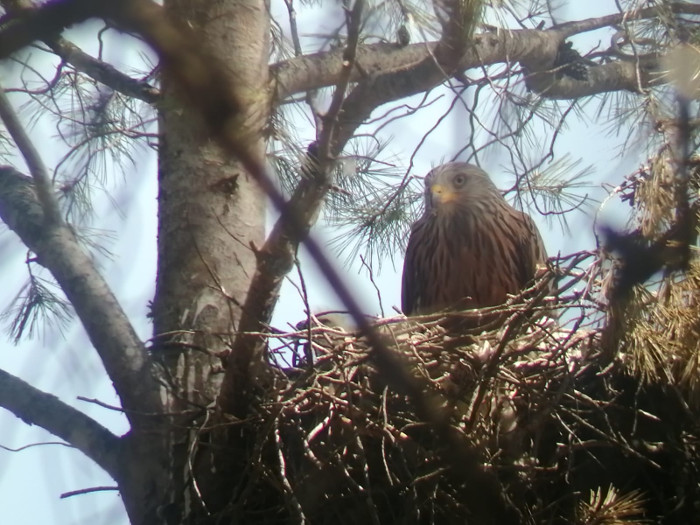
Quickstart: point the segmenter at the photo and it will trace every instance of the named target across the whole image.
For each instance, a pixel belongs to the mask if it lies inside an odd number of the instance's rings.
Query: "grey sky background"
[[[60,493],[96,486],[114,486],[114,482],[79,452],[55,443],[12,452],[0,449],[0,523],[12,525],[52,524],[61,525],[98,524],[121,525],[127,522],[118,493],[111,490],[60,500]],[[98,215],[96,227],[114,231],[114,240],[107,243],[113,259],[99,258],[104,275],[144,341],[150,337],[152,328],[146,317],[148,303],[153,297],[156,260],[156,154],[143,150],[134,168],[128,168],[126,178],[116,177],[112,196],[120,206],[118,211],[105,195],[96,194]],[[75,398],[81,396],[117,406],[116,395],[81,327],[73,323],[63,336],[55,329],[48,329],[40,336],[15,346],[6,337],[0,338],[0,367],[89,414],[120,435],[129,429],[120,413]],[[609,122],[595,119],[592,114],[597,105],[590,103],[583,120],[569,119],[570,127],[558,138],[555,159],[569,154],[595,166],[587,193],[600,200],[608,194],[601,188],[602,181],[616,185],[645,158],[646,152],[630,147],[621,157],[621,145],[627,130],[619,137],[611,136]],[[433,166],[450,157],[463,145],[464,115],[455,111],[428,140],[418,153],[413,174],[423,176]],[[593,248],[592,215],[595,205],[588,215],[578,213],[571,220],[571,235],[564,234],[556,223],[550,225],[539,215],[532,213],[543,234],[549,255]],[[442,110],[438,104],[431,110],[388,126],[382,134],[391,138],[390,150],[404,169],[415,146]],[[0,234],[1,266],[0,309],[8,303],[27,276],[23,262],[27,251],[6,228]],[[0,446],[14,448],[40,443],[59,441],[40,428],[30,427],[5,410],[0,410]],[[387,259],[376,277],[386,315],[395,315],[392,308],[400,305],[400,275],[403,253],[396,253],[393,263]],[[301,249],[300,255],[312,310],[316,312],[341,306]],[[280,329],[303,318],[304,305],[295,288],[286,282],[273,320]],[[342,269],[369,313],[379,314],[377,294],[358,261]],[[594,2],[572,2],[558,14],[560,22],[616,12],[614,0],[598,0]],[[39,121],[32,131],[48,165],[61,155],[52,125]],[[139,48],[109,45],[107,59],[125,71],[139,62]],[[496,149],[485,161],[485,166],[501,189],[513,183],[503,168],[507,161]],[[575,39],[575,46],[584,53],[599,43],[606,48],[611,34],[597,31]],[[90,32],[80,29],[72,31],[68,36],[90,53],[96,53],[96,43],[89,38]],[[300,10],[299,28],[316,27],[317,12]],[[313,233],[326,241],[338,234],[321,225]],[[301,121],[299,135],[309,141],[313,136],[313,129]],[[605,216],[615,218],[625,210],[613,202]],[[272,1],[276,10],[285,9],[281,0]]]

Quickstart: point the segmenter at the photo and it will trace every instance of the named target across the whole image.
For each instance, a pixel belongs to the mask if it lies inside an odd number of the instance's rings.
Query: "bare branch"
[[[97,486],[66,492],[61,494],[59,498],[63,499],[75,496],[87,494],[96,492],[113,491],[119,491],[119,487],[115,486]]]
[[[0,369],[0,405],[30,425],[38,425],[82,452],[96,463],[114,478],[118,480],[121,461],[120,439],[87,415],[64,403],[54,396],[39,390],[18,378]]]
[[[25,176],[10,167],[0,167],[0,217],[37,256],[38,262],[49,269],[72,304],[113,383],[128,417],[133,425],[143,419],[141,412],[158,413],[162,410],[158,384],[152,375],[151,361],[144,347],[110,289],[96,269],[93,262],[78,243],[71,229],[66,225],[48,223],[37,196],[36,186]]]

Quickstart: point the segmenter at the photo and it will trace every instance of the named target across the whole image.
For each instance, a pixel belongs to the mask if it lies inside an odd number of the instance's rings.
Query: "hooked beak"
[[[446,187],[439,184],[435,184],[430,187],[433,203],[445,204],[451,202],[453,202],[456,198],[456,193],[450,190]]]

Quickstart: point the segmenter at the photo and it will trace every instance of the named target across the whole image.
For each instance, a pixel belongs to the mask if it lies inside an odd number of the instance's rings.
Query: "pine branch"
[[[43,40],[55,53],[78,71],[87,75],[95,80],[128,97],[138,99],[151,104],[157,103],[160,99],[160,90],[145,81],[135,79],[121,72],[109,64],[93,57],[65,38],[58,37]]]
[[[87,254],[83,251],[70,227],[64,224],[47,223],[44,212],[39,203],[35,186],[30,179],[10,167],[0,167],[0,217],[37,256],[38,262],[49,269],[73,306],[115,387],[126,413],[132,424],[143,420],[139,414],[160,412],[162,408],[158,384],[153,376],[150,358],[113,294]]]
[[[55,285],[32,274],[31,265],[28,261],[29,280],[4,312],[0,315],[0,319],[9,319],[10,333],[16,345],[26,333],[30,338],[35,331],[51,324],[58,327],[61,332],[70,319],[70,305],[64,298],[60,297],[51,290],[50,286]]]
[[[39,390],[18,378],[0,369],[0,405],[30,425],[38,425],[54,435],[64,440],[94,461],[112,477],[118,479],[121,466],[121,453],[120,439],[87,415],[64,403],[54,396]]]
[[[496,64],[521,62],[530,66],[531,71],[549,71],[555,60],[561,42],[568,37],[619,23],[623,20],[648,19],[658,16],[660,8],[651,8],[562,24],[545,31],[532,29],[486,32],[473,35],[469,47],[460,56],[458,69],[463,70]],[[386,102],[412,95],[439,85],[446,80],[444,72],[431,63],[431,56],[438,56],[437,41],[399,47],[384,43],[358,46],[355,70],[351,76],[351,82],[360,82],[366,78],[368,72],[382,71],[397,76],[384,78],[381,84],[377,84],[377,90],[389,88],[391,95],[384,98]],[[634,64],[619,60],[590,68],[591,77],[585,83],[566,77],[555,79],[555,71],[531,80],[533,90],[548,98],[571,99],[614,91],[626,90],[636,92],[640,88]],[[333,85],[342,69],[342,50],[336,50],[311,54],[279,62],[271,66],[271,76],[276,80],[275,91],[278,102],[298,93]],[[685,14],[700,14],[700,6],[675,2],[671,7],[674,12]],[[652,61],[650,56],[650,63],[645,66],[651,74],[656,70],[658,57]],[[651,79],[644,77],[641,87],[649,87]]]
[[[160,91],[146,82],[137,80],[119,71],[111,65],[93,57],[68,40],[60,36],[52,36],[42,35],[42,39],[55,53],[78,71],[109,87],[126,95],[143,101],[152,104],[156,103],[160,97]],[[33,8],[32,2],[28,0],[4,0],[0,2],[10,15],[19,15]]]
[[[622,23],[637,20],[650,19],[671,12],[677,14],[700,14],[700,5],[683,2],[675,2],[668,5],[661,5],[657,7],[650,7],[642,9],[635,9],[610,15],[569,22],[556,25],[554,29],[562,33],[564,37],[567,37],[585,32],[591,31],[605,27],[618,25]]]
[[[580,501],[577,510],[577,524],[584,525],[626,525],[650,523],[650,520],[643,519],[646,499],[640,490],[633,490],[623,494],[611,484],[604,493],[602,487],[590,491],[588,502]]]
[[[54,194],[52,182],[47,169],[38,151],[26,132],[4,91],[4,88],[0,84],[0,118],[20,151],[28,167],[33,179],[39,201],[47,222],[58,225],[63,223],[57,200]]]
[[[650,57],[639,65],[632,61],[618,60],[589,68],[587,80],[578,80],[565,75],[556,79],[556,70],[533,70],[526,80],[528,88],[544,97],[552,99],[576,99],[597,94],[624,91],[636,93],[643,89],[662,84],[660,76],[663,58]]]

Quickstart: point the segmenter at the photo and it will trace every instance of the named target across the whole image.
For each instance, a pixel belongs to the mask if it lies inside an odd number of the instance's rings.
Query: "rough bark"
[[[253,246],[261,246],[264,239],[264,210],[266,199],[260,187],[242,165],[208,138],[210,133],[193,107],[181,103],[177,86],[167,75],[163,79],[164,100],[160,109],[162,135],[159,156],[159,190],[158,271],[153,313],[157,355],[164,363],[171,412],[177,414],[193,407],[205,407],[216,399],[220,384],[221,360],[215,355],[228,348],[240,318],[240,303],[244,300],[256,262]],[[242,110],[236,123],[254,156],[262,161],[265,147],[263,131],[269,115],[267,64],[269,53],[269,8],[263,0],[235,0],[213,3],[206,1],[174,0],[165,3],[166,9],[177,21],[193,27],[199,36],[201,45],[224,65],[224,76],[237,91]],[[193,435],[173,430],[171,472],[174,477],[171,490],[182,491],[186,482],[185,461]],[[192,419],[185,416],[173,420],[173,429],[189,425]],[[193,510],[185,508],[178,511],[187,516]]]
[[[209,139],[199,116],[180,104],[175,88],[164,78],[166,97],[161,109],[161,136],[159,176],[159,255],[157,287],[153,310],[155,334],[161,344],[167,339],[183,342],[193,342],[213,352],[223,349],[235,328],[241,310],[235,301],[244,297],[255,265],[255,257],[251,245],[260,245],[264,237],[264,196],[255,182],[235,160],[227,156]],[[248,134],[255,137],[255,148],[261,159],[264,152],[262,133],[268,114],[265,71],[268,53],[269,20],[264,1],[224,1],[214,9],[209,2],[174,1],[165,3],[169,12],[181,20],[196,27],[207,48],[228,67],[226,74],[244,99],[245,113],[241,118]],[[172,354],[194,359],[190,365],[173,369],[185,391],[201,393],[192,401],[213,402],[218,390],[208,371],[218,358],[198,352],[179,352],[177,346],[170,346]],[[197,377],[179,375],[181,371],[193,374]]]

